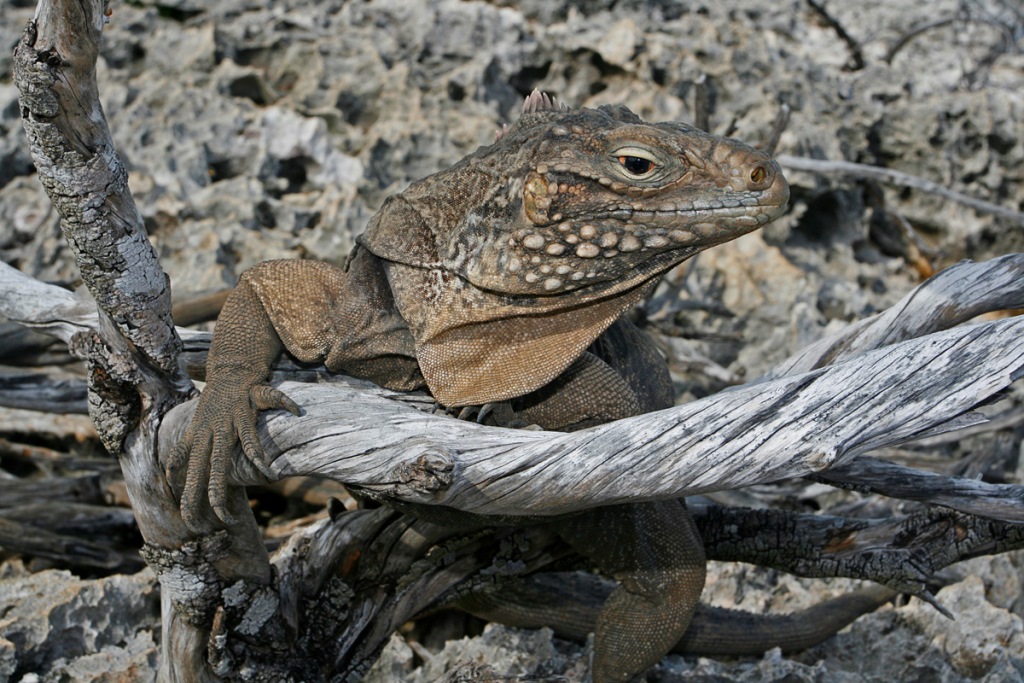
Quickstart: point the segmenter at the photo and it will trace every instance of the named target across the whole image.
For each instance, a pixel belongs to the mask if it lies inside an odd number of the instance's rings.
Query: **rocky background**
[[[574,107],[623,102],[647,120],[691,120],[701,80],[709,103],[711,129],[756,143],[766,139],[783,104],[792,112],[777,149],[780,154],[872,164],[899,170],[1019,212],[1024,208],[1024,12],[1018,0],[864,0],[718,0],[711,2],[656,0],[501,1],[311,0],[138,0],[115,3],[99,68],[106,113],[147,227],[179,300],[232,285],[245,267],[273,257],[341,260],[385,197],[491,141],[500,124],[514,120],[523,97],[537,86]],[[790,213],[761,232],[703,254],[670,276],[643,313],[671,358],[682,401],[755,377],[805,343],[892,304],[925,276],[952,263],[1024,250],[1024,224],[923,192],[860,180],[787,172],[794,190]],[[770,652],[761,660],[718,661],[671,656],[649,676],[654,681],[1024,680],[1024,606],[1018,554],[974,560],[950,571],[938,599],[958,617],[952,622],[915,600],[871,614],[832,641],[792,659]],[[152,681],[158,654],[157,587],[150,572],[110,575],[0,550],[0,661],[0,681]],[[78,287],[78,273],[30,162],[10,73],[10,51],[34,9],[29,0],[0,0],[0,258],[37,278]],[[489,627],[479,637],[449,641],[395,637],[368,680],[385,682],[480,676],[483,663],[499,676],[534,675],[530,680],[582,680],[584,647],[553,640],[550,634]],[[74,472],[74,461],[106,462],[101,497],[119,501],[114,462],[101,454],[86,417],[0,408],[0,479],[22,482],[46,474]],[[1024,410],[1012,399],[992,408],[1003,428],[957,442],[912,446],[886,456],[942,471],[1022,483],[1024,467],[1019,461]],[[750,567],[714,567],[705,600],[755,610],[798,608],[849,586],[846,582],[802,581]],[[816,485],[723,494],[720,499],[749,505],[769,501],[805,509],[866,507],[873,515],[910,510],[910,505],[871,503]],[[14,504],[0,482],[0,509]]]

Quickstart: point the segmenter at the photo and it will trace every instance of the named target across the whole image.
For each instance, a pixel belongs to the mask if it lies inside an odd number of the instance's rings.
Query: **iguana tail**
[[[684,636],[671,650],[676,653],[727,656],[758,656],[777,646],[784,652],[801,651],[822,642],[863,614],[873,611],[891,600],[898,593],[882,586],[873,586],[852,593],[836,597],[799,612],[777,615],[758,615],[736,610],[699,605]],[[559,637],[582,642],[593,631],[598,613],[615,584],[599,577],[583,573],[540,574],[493,590],[481,591],[461,599],[454,606],[487,620],[523,628],[551,627]]]

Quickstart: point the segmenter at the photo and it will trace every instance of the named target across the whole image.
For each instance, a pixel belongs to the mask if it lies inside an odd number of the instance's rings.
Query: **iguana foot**
[[[449,411],[452,413],[458,409],[457,419],[495,426],[516,429],[526,429],[535,426],[527,421],[518,417],[509,401],[500,401],[471,406],[467,406]]]
[[[706,559],[698,532],[682,500],[665,501],[600,508],[551,524],[558,533],[579,552],[596,563],[600,571],[620,582],[599,612],[596,626],[592,676],[594,683],[624,682],[651,667],[667,654],[687,629],[704,585]]]
[[[217,518],[228,525],[236,523],[227,506],[227,476],[237,457],[239,444],[247,459],[269,480],[274,478],[258,435],[257,420],[260,411],[282,408],[297,416],[301,412],[299,406],[282,392],[263,383],[253,383],[239,373],[225,372],[217,380],[208,383],[201,396],[189,428],[170,452],[166,466],[166,474],[170,482],[184,482],[181,498],[182,517],[186,525],[195,531],[202,528],[203,511],[207,500]]]

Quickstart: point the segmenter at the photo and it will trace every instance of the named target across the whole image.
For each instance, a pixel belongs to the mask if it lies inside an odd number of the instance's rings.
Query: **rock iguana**
[[[624,317],[666,271],[697,252],[759,228],[783,214],[790,192],[779,167],[769,156],[742,143],[678,123],[646,123],[624,106],[569,110],[536,91],[525,101],[521,118],[489,145],[388,199],[370,223],[344,267],[303,260],[265,262],[245,272],[221,312],[207,362],[207,382],[188,432],[172,451],[169,470],[188,469],[181,507],[188,522],[208,503],[226,521],[225,478],[238,444],[255,465],[266,467],[255,424],[260,410],[300,408],[267,382],[271,365],[281,352],[397,390],[427,389],[443,407],[498,405],[504,417],[554,430],[572,430],[673,405],[668,369],[647,337]],[[592,677],[598,682],[626,680],[657,662],[685,632],[704,584],[705,558],[700,538],[682,500],[605,507],[550,522],[561,536],[618,583],[597,616]]]

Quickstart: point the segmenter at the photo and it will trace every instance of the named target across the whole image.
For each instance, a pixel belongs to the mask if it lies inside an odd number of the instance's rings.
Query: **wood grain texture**
[[[0,300],[0,312],[8,319],[68,342],[75,333],[95,329],[98,323],[95,304],[82,299],[68,290],[38,281],[4,262],[0,262],[0,290],[5,294]]]
[[[885,311],[852,324],[836,334],[822,339],[804,348],[766,374],[761,381],[807,371],[855,354],[958,325],[984,313],[1006,309],[1024,309],[1024,254],[1010,254],[981,263],[965,261],[939,272],[903,297],[899,302]]]
[[[176,500],[155,457],[157,426],[165,411],[194,391],[178,360],[181,344],[171,320],[170,290],[127,184],[127,173],[114,147],[99,99],[95,68],[108,3],[99,0],[39,2],[36,13],[14,51],[14,80],[19,90],[23,124],[38,175],[61,219],[62,232],[74,251],[82,277],[99,307],[92,314],[69,293],[31,283],[7,267],[0,272],[0,283],[21,294],[3,297],[6,316],[62,338],[89,366],[89,410],[106,448],[118,455],[140,530],[151,548],[181,548],[195,536],[182,524]],[[172,605],[173,599],[183,603],[182,592],[171,589],[175,585],[191,585],[217,568],[220,576],[266,581],[270,566],[251,515],[231,536],[230,554],[181,558],[160,567],[165,580],[160,680],[197,682],[216,680],[204,664],[209,624],[184,620]]]
[[[15,50],[15,79],[21,95],[22,120],[39,178],[61,216],[61,227],[77,258],[82,276],[101,308],[108,312],[120,330],[155,366],[172,375],[177,372],[177,356],[180,344],[171,323],[169,286],[145,233],[142,218],[127,187],[127,172],[114,147],[99,98],[94,68],[105,21],[104,3],[98,0],[89,3],[42,2],[37,6],[36,18]]]

